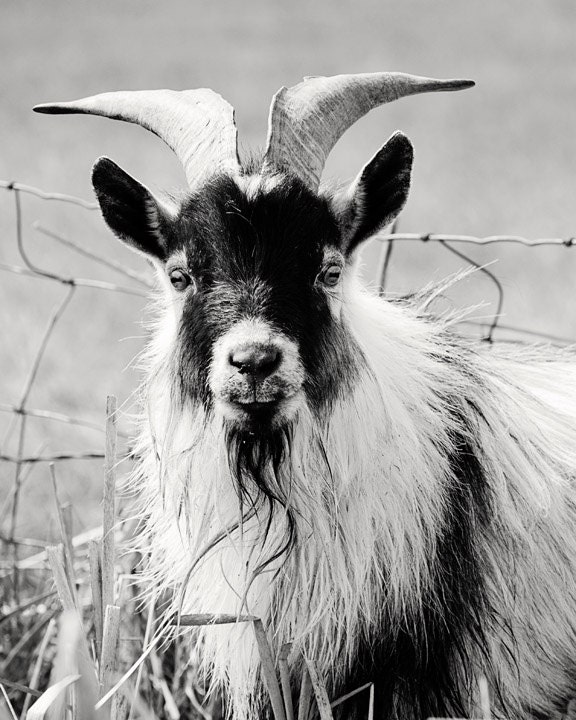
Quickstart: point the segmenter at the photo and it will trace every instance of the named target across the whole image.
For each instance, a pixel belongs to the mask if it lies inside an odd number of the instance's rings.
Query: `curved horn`
[[[375,107],[412,94],[440,91],[451,91],[463,89],[473,86],[475,82],[468,80],[439,80],[399,73],[368,73],[341,75],[330,77],[311,77],[291,88],[281,88],[273,99],[270,111],[267,146],[262,171],[272,173],[282,169],[296,175],[311,189],[316,190],[328,155],[338,140],[349,127]]]
[[[35,112],[54,114],[83,113],[103,116],[138,124],[154,133],[167,143],[181,161],[190,186],[197,185],[200,180],[219,172],[236,174],[240,171],[237,150],[237,131],[234,120],[234,110],[221,96],[209,89],[198,89],[185,91],[160,90],[146,91],[126,91],[105,93],[71,102],[42,104],[34,107]]]

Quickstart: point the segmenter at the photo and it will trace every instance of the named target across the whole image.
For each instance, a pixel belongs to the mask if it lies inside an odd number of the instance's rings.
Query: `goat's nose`
[[[280,364],[281,354],[278,349],[270,346],[252,345],[233,350],[229,356],[229,364],[238,369],[239,373],[251,376],[258,380],[262,380],[272,374]]]

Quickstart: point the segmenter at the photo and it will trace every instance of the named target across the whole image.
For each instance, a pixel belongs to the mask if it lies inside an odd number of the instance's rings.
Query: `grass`
[[[73,537],[68,506],[60,503],[56,470],[51,466],[53,491],[60,529],[60,543],[23,562],[2,564],[3,615],[0,624],[3,640],[0,652],[0,682],[6,695],[0,718],[7,705],[12,716],[38,720],[45,717],[73,720],[121,720],[145,718],[203,717],[199,699],[202,695],[197,679],[174,645],[161,659],[156,648],[161,635],[155,640],[155,607],[144,606],[137,598],[137,585],[129,581],[137,559],[133,555],[116,553],[116,543],[127,531],[116,511],[116,399],[109,397],[107,407],[103,511],[102,524],[94,539]]]
[[[106,409],[103,515],[98,539],[90,539],[88,555],[85,541],[73,536],[68,505],[60,504],[56,467],[49,465],[62,541],[23,563],[2,563],[1,585],[4,593],[1,623],[4,641],[0,650],[0,685],[6,706],[0,704],[0,716],[33,720],[48,718],[67,720],[173,720],[180,717],[208,720],[221,717],[220,699],[207,696],[193,665],[186,658],[184,645],[175,640],[160,654],[174,634],[167,631],[166,620],[154,603],[144,604],[139,598],[138,583],[130,578],[140,558],[116,552],[116,541],[130,535],[131,521],[123,522],[116,512],[117,429],[117,399],[108,397]],[[191,628],[213,624],[248,623],[253,626],[261,663],[264,684],[269,695],[273,720],[295,720],[288,666],[291,644],[282,646],[277,665],[262,620],[252,616],[206,615],[183,615],[171,624]],[[297,720],[308,720],[313,697],[321,720],[333,720],[332,708],[354,696],[354,692],[330,702],[324,682],[312,661],[306,659]],[[370,690],[368,720],[373,720],[373,690],[371,685],[358,688],[357,692]]]
[[[264,144],[268,103],[276,89],[306,74],[395,69],[441,76],[469,76],[477,80],[477,89],[462,93],[410,98],[372,113],[346,134],[328,161],[327,175],[350,179],[396,127],[402,129],[415,141],[416,161],[412,194],[400,228],[406,232],[513,233],[529,237],[574,235],[575,155],[573,136],[576,47],[572,35],[572,0],[527,4],[521,0],[475,3],[373,0],[320,0],[283,4],[262,0],[203,2],[196,0],[129,0],[97,3],[25,0],[3,6],[0,34],[3,62],[0,122],[5,137],[0,158],[0,176],[91,199],[90,168],[96,157],[107,153],[153,189],[181,188],[184,174],[160,140],[133,126],[95,118],[38,116],[30,111],[35,103],[53,99],[68,99],[112,88],[211,86],[236,106],[241,142],[249,148]],[[35,407],[81,416],[102,424],[102,398],[114,392],[122,406],[136,386],[136,374],[127,367],[142,346],[144,299],[81,290],[65,314],[43,362],[31,400]],[[481,263],[497,259],[496,271],[505,288],[504,322],[576,338],[576,315],[566,301],[576,274],[576,254],[561,248],[525,249],[508,247],[474,249],[471,254]],[[59,271],[121,282],[120,274],[60,248],[52,238],[31,228],[33,221],[132,269],[146,271],[144,263],[113,240],[97,213],[26,197],[24,202],[25,234],[34,261]],[[0,401],[15,404],[51,308],[63,289],[18,277],[2,276],[0,296]],[[436,247],[411,244],[395,249],[390,270],[391,290],[411,290],[460,268],[464,263]],[[98,516],[98,461],[86,461],[62,470],[62,493],[74,504],[79,526],[91,527]],[[19,533],[48,540],[55,537],[55,518],[42,512],[48,497],[45,468],[37,467],[25,485]],[[31,419],[27,449],[93,447],[100,434]],[[0,261],[15,261],[13,197],[0,192]],[[463,285],[455,303],[494,302],[492,285],[476,282]],[[0,494],[9,492],[13,471],[0,465]],[[376,249],[365,255],[372,266]]]

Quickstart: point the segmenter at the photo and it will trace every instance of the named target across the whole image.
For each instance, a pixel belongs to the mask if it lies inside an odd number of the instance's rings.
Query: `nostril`
[[[273,373],[279,365],[281,356],[280,351],[274,348],[270,348],[258,357],[257,371],[265,377]]]
[[[236,367],[241,374],[251,375],[258,379],[262,379],[272,374],[280,364],[281,354],[277,348],[265,346],[250,346],[234,350],[229,357],[229,364]]]

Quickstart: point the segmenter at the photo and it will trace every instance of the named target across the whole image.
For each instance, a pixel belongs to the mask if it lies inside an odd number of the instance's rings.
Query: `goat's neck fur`
[[[275,505],[267,534],[268,508],[260,503],[253,514],[242,508],[229,464],[224,427],[218,418],[180,399],[174,380],[172,352],[177,322],[167,307],[149,353],[145,408],[137,453],[141,459],[135,481],[140,498],[149,574],[155,592],[170,591],[174,609],[197,613],[250,613],[263,619],[276,652],[283,642],[294,642],[294,658],[301,652],[315,659],[331,687],[338,687],[339,675],[352,673],[358,647],[371,635],[387,627],[391,640],[399,634],[425,634],[423,598],[441,617],[446,599],[439,596],[437,557],[453,520],[454,497],[466,494],[466,532],[474,528],[474,563],[482,568],[483,587],[474,588],[482,597],[476,610],[485,614],[483,630],[475,638],[472,628],[462,628],[452,651],[462,654],[470,675],[485,671],[503,686],[513,707],[544,705],[539,692],[544,661],[530,637],[531,628],[546,624],[545,657],[553,658],[554,643],[574,641],[574,630],[558,626],[565,602],[576,601],[574,587],[556,567],[555,551],[567,556],[564,571],[576,563],[575,535],[563,536],[576,514],[567,492],[576,467],[576,372],[567,359],[525,358],[487,349],[479,354],[462,342],[454,343],[442,323],[423,320],[416,309],[384,301],[365,291],[352,276],[345,287],[343,318],[359,349],[362,368],[352,394],[335,404],[326,422],[303,409],[292,427],[289,452],[276,477],[288,497],[286,507]],[[257,702],[258,656],[250,625],[209,628],[201,633],[202,658],[215,684],[226,687],[236,719],[248,718]],[[474,455],[481,475],[479,498],[454,475],[455,460],[462,452]],[[296,531],[294,548],[266,564],[286,542],[287,510],[293,514]],[[452,657],[455,683],[471,682]],[[530,587],[535,572],[550,587]],[[511,661],[506,643],[521,649]],[[466,582],[467,567],[452,568]],[[558,669],[559,694],[567,681]],[[541,613],[541,602],[553,607],[551,613]]]

